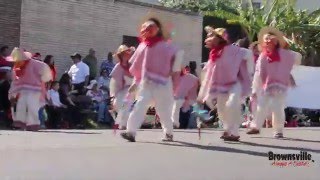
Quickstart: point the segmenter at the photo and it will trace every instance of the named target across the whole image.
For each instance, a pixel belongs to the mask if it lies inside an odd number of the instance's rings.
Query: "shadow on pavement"
[[[198,130],[196,129],[174,129],[174,132],[179,133],[189,133],[198,134]],[[224,130],[220,129],[214,129],[214,131],[210,131],[210,129],[201,129],[201,134],[214,134],[218,132],[222,132]],[[161,132],[164,130],[160,129],[141,129],[138,131],[144,131],[157,132]],[[190,130],[194,130],[195,131],[190,131]]]
[[[101,134],[103,133],[91,132],[79,132],[65,131],[50,130],[46,130],[44,131],[38,131],[36,132],[45,133],[56,133],[71,134],[83,134],[87,135],[94,134]]]
[[[243,150],[234,148],[218,146],[203,145],[190,143],[186,142],[179,141],[175,141],[172,143],[168,143],[150,142],[140,142],[142,143],[146,143],[164,145],[168,146],[181,147],[188,147],[195,148],[203,150],[217,151],[222,152],[236,153],[249,155],[254,156],[264,157],[268,157],[267,153],[260,152],[248,150]],[[175,144],[178,143],[180,144]]]
[[[250,146],[261,147],[272,148],[286,150],[290,150],[305,151],[317,153],[320,153],[320,150],[311,149],[307,148],[299,147],[287,147],[283,146],[271,145],[261,144],[250,142],[242,141],[238,143],[241,144]]]
[[[314,140],[301,139],[295,138],[281,138],[283,139],[278,139],[281,140],[292,141],[307,142],[316,143],[320,143],[320,141]],[[268,137],[252,137],[250,138],[255,138],[270,139],[274,139],[276,138]]]

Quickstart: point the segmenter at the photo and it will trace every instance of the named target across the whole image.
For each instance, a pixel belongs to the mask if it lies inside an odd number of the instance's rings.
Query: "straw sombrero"
[[[113,54],[113,57],[117,59],[118,61],[119,59],[119,55],[124,52],[128,50],[132,51],[133,53],[135,51],[135,47],[130,47],[130,48],[126,45],[120,45],[116,52]]]
[[[169,22],[164,20],[166,18],[164,18],[158,13],[149,12],[147,15],[142,18],[141,23],[140,22],[138,29],[139,27],[139,31],[140,33],[140,29],[142,25],[143,24],[147,21],[152,18],[158,20],[161,26],[161,28],[163,35],[164,39],[167,40],[171,38],[171,36],[167,26],[168,26]]]
[[[276,37],[279,42],[280,47],[283,48],[285,47],[287,43],[284,38],[284,34],[279,30],[273,27],[268,26],[263,28],[262,28],[259,33],[258,36],[258,40],[259,44],[261,44],[263,40],[263,36],[266,34],[270,33],[274,35],[275,37],[276,35]]]
[[[11,55],[6,58],[7,61],[11,62],[15,62],[29,60],[32,58],[32,54],[29,52],[25,52],[21,49],[17,47],[15,47],[12,52]]]
[[[225,36],[226,30],[225,28],[216,28],[216,29],[210,26],[207,26],[203,29],[205,30],[207,34],[214,34],[220,36],[221,38],[226,40]]]

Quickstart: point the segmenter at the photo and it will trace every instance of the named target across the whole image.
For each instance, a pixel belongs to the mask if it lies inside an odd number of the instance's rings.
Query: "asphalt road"
[[[169,143],[164,143],[160,141],[162,134],[160,130],[141,130],[138,134],[136,143],[129,143],[120,138],[118,132],[115,136],[112,130],[67,130],[35,132],[7,131],[0,131],[0,180],[111,180],[205,180],[236,179],[253,180],[288,179],[292,180],[311,179],[320,179],[320,128],[298,128],[294,129],[286,129],[285,134],[287,138],[281,140],[273,139],[271,129],[264,129],[262,135],[249,136],[241,131],[241,142],[233,143],[226,143],[219,139],[221,131],[217,130],[203,130],[200,141],[196,130],[175,130],[175,142]],[[270,161],[268,155],[270,151],[277,154],[298,154],[304,150],[312,156],[312,161],[281,161],[281,168],[278,160],[275,166],[274,161]]]

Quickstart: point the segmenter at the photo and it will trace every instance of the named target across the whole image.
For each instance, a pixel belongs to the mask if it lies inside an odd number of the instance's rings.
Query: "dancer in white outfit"
[[[153,100],[155,105],[156,111],[160,118],[161,123],[164,130],[165,137],[162,139],[165,141],[173,141],[173,124],[171,120],[171,115],[173,103],[173,84],[175,84],[174,79],[172,75],[176,72],[180,72],[182,57],[174,47],[165,40],[169,37],[165,33],[162,23],[156,18],[152,17],[147,19],[142,26],[140,36],[142,41],[130,61],[132,64],[130,70],[135,79],[135,83],[130,87],[129,92],[137,88],[138,88],[137,95],[137,101],[129,117],[126,132],[121,134],[124,139],[133,142],[135,141],[136,132],[142,124],[149,105]]]
[[[132,55],[135,49],[134,48],[130,48],[125,45],[121,45],[118,49],[114,56],[119,62],[117,63],[111,73],[110,92],[111,97],[115,97],[114,100],[114,104],[113,102],[114,107],[117,112],[116,124],[119,125],[119,129],[125,129],[129,115],[130,107],[131,103],[129,103],[134,101],[134,92],[129,93],[128,90],[131,85],[133,81],[133,76],[130,74],[129,69],[129,62],[128,62]]]
[[[14,124],[13,122],[14,127],[28,130],[35,131],[40,129],[40,121],[38,116],[38,112],[40,107],[44,106],[45,102],[46,91],[45,87],[45,83],[50,81],[52,77],[51,71],[48,65],[40,61],[35,60],[31,59],[31,53],[24,52],[18,48],[14,48],[11,55],[8,60],[14,62],[13,75],[13,81],[10,88],[9,92],[9,96],[11,100],[17,99],[16,113],[13,114]]]
[[[285,113],[284,113],[287,91],[290,86],[291,77],[290,73],[294,64],[300,64],[302,56],[298,53],[293,51],[284,49],[286,42],[281,31],[271,27],[264,27],[259,34],[259,42],[262,47],[262,52],[259,57],[257,63],[253,83],[253,96],[256,96],[258,101],[255,119],[250,129],[246,134],[258,134],[268,114],[269,109],[273,115],[273,125],[275,133],[274,138],[283,138],[283,133],[285,118]]]
[[[211,27],[204,28],[207,32],[206,47],[211,49],[209,57],[210,58],[204,69],[206,73],[204,80],[201,84],[201,87],[198,98],[198,102],[201,103],[206,102],[212,110],[213,108],[213,100],[217,99],[217,107],[219,118],[223,120],[224,134],[220,137],[226,141],[239,141],[240,138],[239,133],[239,127],[242,119],[241,112],[241,100],[250,93],[250,87],[251,83],[249,70],[252,66],[251,53],[247,53],[248,51],[235,45],[231,45],[228,41],[226,30],[222,28],[215,29]]]
[[[196,102],[198,89],[199,87],[199,78],[198,78],[192,74],[189,73],[184,71],[184,69],[183,69],[180,76],[179,76],[177,85],[174,89],[174,102],[172,114],[172,119],[174,127],[179,128],[180,125],[179,120],[180,109],[183,108],[182,110],[186,111],[185,112],[189,110],[190,106],[194,104]]]

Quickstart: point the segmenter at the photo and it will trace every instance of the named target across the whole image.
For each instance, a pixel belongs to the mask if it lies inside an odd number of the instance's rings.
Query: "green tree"
[[[320,65],[320,9],[310,13],[305,10],[296,10],[295,7],[296,0],[275,0],[271,1],[263,0],[261,8],[254,8],[252,0],[218,0],[214,1],[212,0],[179,0],[162,0],[163,5],[174,8],[178,8],[202,13],[203,15],[216,17],[227,20],[228,24],[238,24],[242,26],[251,41],[255,40],[260,29],[265,26],[273,26],[278,28],[285,33],[287,40],[290,45],[290,48],[301,52],[305,58],[304,64],[313,65]]]

